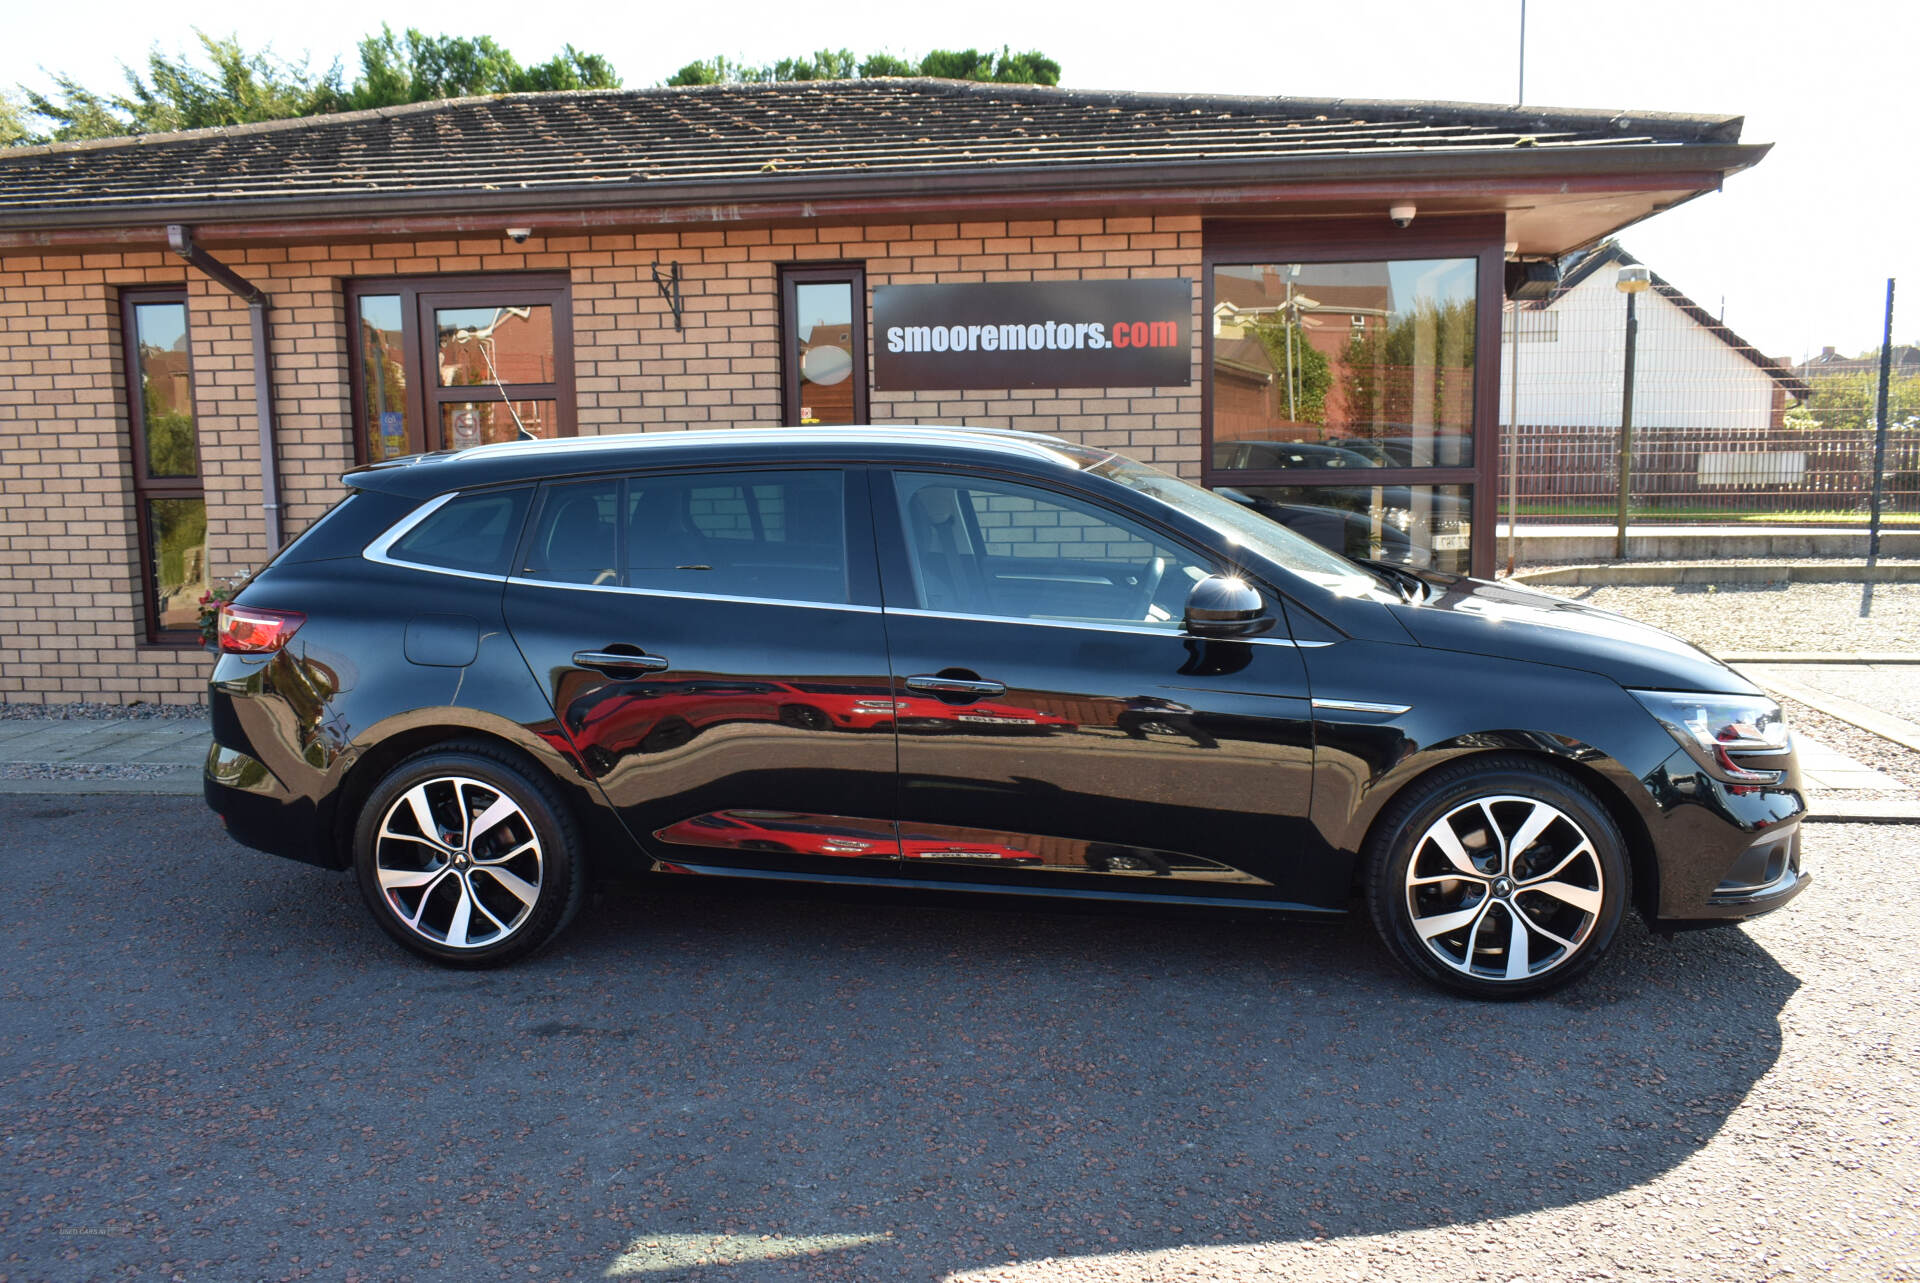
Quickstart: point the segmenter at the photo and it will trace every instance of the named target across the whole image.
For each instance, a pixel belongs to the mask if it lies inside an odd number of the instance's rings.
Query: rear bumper
[[[262,763],[248,755],[215,742],[210,746],[203,778],[203,796],[233,839],[255,850],[329,868],[344,867],[330,844],[317,840],[320,827],[312,801],[292,794]]]

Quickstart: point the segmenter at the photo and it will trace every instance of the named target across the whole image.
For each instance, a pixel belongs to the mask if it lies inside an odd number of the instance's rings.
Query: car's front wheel
[[[360,817],[353,846],[360,889],[379,924],[399,943],[423,957],[454,966],[496,966],[527,954],[554,936],[578,908],[583,888],[576,828],[565,806],[549,786],[508,753],[488,745],[472,744],[425,752],[401,762],[375,787]]]
[[[1476,760],[1440,770],[1418,782],[1383,813],[1368,843],[1369,897],[1374,922],[1391,953],[1410,970],[1443,986],[1481,998],[1511,998],[1536,994],[1567,984],[1596,965],[1612,943],[1630,897],[1630,868],[1622,835],[1604,805],[1585,786],[1543,762],[1505,757]]]

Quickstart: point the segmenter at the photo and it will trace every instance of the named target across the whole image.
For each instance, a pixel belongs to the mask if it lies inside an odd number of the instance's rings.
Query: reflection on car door
[[[742,867],[802,873],[851,874],[862,859],[893,861],[894,739],[891,720],[839,717],[869,691],[887,691],[885,648],[862,473],[804,468],[634,475],[546,486],[505,593],[508,626],[554,705],[553,737],[573,750],[639,841],[668,863],[690,868]]]
[[[913,876],[1070,889],[1269,899],[1329,908],[1345,899],[1335,871],[1307,858],[1312,746],[1305,671],[1284,629],[1250,641],[1208,641],[1186,636],[1179,625],[1190,585],[1221,567],[1212,556],[1083,496],[971,473],[902,471],[876,475],[875,506],[898,715],[902,868]]]

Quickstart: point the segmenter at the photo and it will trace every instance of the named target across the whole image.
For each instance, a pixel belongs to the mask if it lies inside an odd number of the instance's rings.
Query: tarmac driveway
[[[1920,829],[1835,826],[1809,832],[1815,888],[1789,911],[1754,927],[1655,940],[1634,924],[1611,963],[1569,995],[1531,1004],[1466,1004],[1401,978],[1362,926],[1286,926],[1261,918],[961,907],[896,899],[755,894],[704,885],[616,886],[595,897],[559,947],[508,973],[458,973],[414,963],[377,933],[347,879],[242,851],[189,799],[0,797],[4,940],[0,994],[0,1280],[494,1277],[793,1278],[1617,1278],[1913,1277],[1920,1213],[1920,921],[1914,891]]]

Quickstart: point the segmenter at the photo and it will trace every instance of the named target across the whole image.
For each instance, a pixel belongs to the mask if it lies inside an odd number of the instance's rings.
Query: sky
[[[164,24],[153,4],[98,0],[77,10],[51,4],[15,6],[0,51],[0,86],[48,86],[44,71],[63,71],[96,88],[119,84],[119,64],[139,64],[154,45],[174,53],[191,47],[195,28],[353,72],[357,39],[381,25],[496,38],[524,62],[543,61],[567,43],[609,57],[630,88],[655,84],[689,61],[720,54],[758,64],[827,47],[916,56],[930,48],[1037,48],[1060,62],[1067,87],[1514,103],[1518,90],[1521,0],[1346,0],[1342,3],[1148,3],[1141,0],[798,4],[740,0],[711,4],[514,3],[333,0],[322,6],[201,0]],[[1619,0],[1603,5],[1529,0],[1524,101],[1532,105],[1744,115],[1743,141],[1775,144],[1768,158],[1713,193],[1626,230],[1620,239],[1631,252],[1764,352],[1798,361],[1830,345],[1849,355],[1879,345],[1887,277],[1900,277],[1905,291],[1894,329],[1896,343],[1920,339],[1920,168],[1912,143],[1914,56],[1920,45],[1920,6],[1907,1]]]

